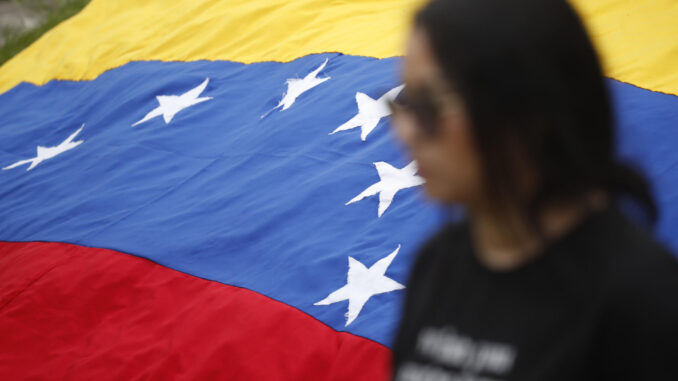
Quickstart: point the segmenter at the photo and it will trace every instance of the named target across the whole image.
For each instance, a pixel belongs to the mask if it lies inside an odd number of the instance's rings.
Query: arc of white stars
[[[11,169],[22,165],[30,163],[26,171],[30,171],[43,161],[53,158],[62,153],[72,149],[83,143],[85,140],[73,141],[78,134],[84,129],[84,123],[82,126],[65,140],[56,146],[46,147],[38,145],[37,148],[37,153],[35,157],[29,159],[21,160],[1,169],[6,170]]]
[[[390,108],[388,106],[388,101],[395,99],[405,86],[403,84],[388,91],[376,100],[361,92],[357,92],[355,97],[358,108],[358,113],[350,119],[330,133],[330,135],[340,131],[349,130],[357,127],[361,127],[361,138],[364,142],[367,136],[375,129],[381,119],[391,114]]]
[[[420,185],[424,183],[424,179],[416,174],[418,169],[414,160],[400,170],[385,162],[377,162],[373,163],[380,177],[380,181],[370,186],[345,204],[348,205],[379,193],[378,217],[382,216],[392,202],[395,195],[399,190]]]
[[[158,116],[162,115],[166,125],[169,124],[175,115],[179,112],[187,108],[206,101],[213,99],[212,97],[199,97],[208,85],[210,78],[206,78],[200,85],[180,95],[162,95],[156,96],[159,106],[149,112],[140,120],[131,125],[134,127]]]
[[[399,244],[396,249],[385,257],[379,260],[369,268],[357,260],[352,257],[348,256],[349,267],[347,275],[347,283],[342,287],[331,293],[321,301],[314,303],[314,305],[327,305],[346,300],[349,302],[348,309],[346,316],[347,320],[345,326],[349,325],[357,318],[367,301],[374,295],[393,291],[406,288],[405,286],[386,276],[385,273],[388,268],[399,251],[401,246]]]
[[[279,102],[277,106],[265,114],[260,117],[263,118],[271,112],[282,107],[282,111],[286,110],[293,105],[298,97],[307,91],[330,79],[330,76],[319,78],[318,75],[325,67],[328,62],[328,59],[324,59],[326,60],[318,67],[301,79],[297,78],[291,78],[286,81],[287,86],[287,90]]]

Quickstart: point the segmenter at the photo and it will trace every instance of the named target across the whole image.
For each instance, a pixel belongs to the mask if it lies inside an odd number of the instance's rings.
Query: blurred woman
[[[630,201],[644,210],[649,221],[656,219],[657,211],[644,176],[615,159],[613,120],[607,91],[596,53],[576,13],[564,0],[433,0],[417,13],[402,71],[406,88],[393,103],[393,128],[417,162],[429,196],[443,203],[464,205],[467,218],[442,230],[421,250],[409,281],[401,325],[394,347],[394,380],[571,380],[678,380],[678,266],[675,257],[619,211],[620,200]]]

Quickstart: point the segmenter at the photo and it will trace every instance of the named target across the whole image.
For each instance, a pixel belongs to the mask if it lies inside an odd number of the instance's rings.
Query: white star
[[[421,177],[416,175],[417,169],[417,165],[414,160],[402,169],[398,169],[385,162],[377,162],[373,163],[377,169],[380,181],[370,186],[358,195],[345,204],[347,205],[362,200],[362,199],[379,193],[379,198],[378,217],[381,217],[386,210],[390,205],[395,195],[399,190],[420,185],[426,181]]]
[[[405,288],[403,285],[385,276],[384,274],[399,251],[401,245],[399,245],[392,253],[378,261],[368,269],[360,262],[349,256],[348,258],[349,266],[346,285],[329,294],[326,298],[313,304],[315,305],[328,305],[345,300],[349,301],[346,326],[347,326],[356,319],[366,302],[374,295],[393,291]]]
[[[73,140],[82,130],[84,127],[84,123],[79,129],[72,134],[65,140],[57,146],[49,147],[37,146],[37,153],[36,157],[24,160],[23,159],[1,169],[6,170],[11,169],[24,164],[31,163],[31,165],[26,170],[29,171],[44,161],[52,158],[64,152],[72,149],[84,142],[84,140],[74,141]]]
[[[388,106],[388,101],[394,99],[404,87],[404,85],[400,85],[388,91],[376,100],[361,92],[357,92],[355,97],[358,108],[358,113],[349,120],[330,133],[330,135],[340,131],[352,129],[361,126],[361,138],[364,142],[367,136],[377,125],[382,118],[391,114],[391,112]]]
[[[287,86],[287,90],[277,106],[262,116],[262,119],[264,117],[274,110],[282,107],[282,112],[292,106],[298,97],[305,92],[332,78],[330,77],[317,78],[317,76],[321,70],[323,70],[328,62],[327,58],[321,65],[301,79],[297,78],[288,79],[286,82]]]
[[[184,109],[205,101],[211,100],[213,97],[204,97],[198,98],[205,89],[209,82],[209,78],[206,78],[200,85],[180,95],[160,95],[156,97],[159,104],[160,105],[148,113],[143,118],[132,125],[132,127],[147,121],[158,116],[162,115],[166,124],[169,124],[175,115]]]

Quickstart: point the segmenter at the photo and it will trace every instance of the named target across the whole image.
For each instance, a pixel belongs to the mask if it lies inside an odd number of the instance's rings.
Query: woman
[[[653,200],[643,177],[615,160],[612,115],[601,69],[594,50],[578,17],[564,0],[433,0],[418,13],[402,68],[406,88],[392,106],[394,130],[416,159],[429,196],[444,203],[464,205],[468,218],[439,232],[421,251],[410,278],[401,326],[394,345],[394,379],[399,380],[678,380],[678,272],[676,258],[617,210],[621,198],[641,207],[651,221],[657,216]]]

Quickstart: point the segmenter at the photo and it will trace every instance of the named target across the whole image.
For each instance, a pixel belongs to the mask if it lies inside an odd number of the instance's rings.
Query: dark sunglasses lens
[[[429,97],[424,94],[417,96],[413,96],[407,92],[407,88],[398,94],[393,100],[389,101],[389,106],[393,115],[396,115],[401,112],[405,112],[411,114],[416,120],[418,126],[423,134],[430,137],[436,134],[437,109]]]
[[[434,103],[427,94],[422,94],[411,106],[412,111],[422,131],[425,135],[430,137],[435,135],[436,131],[438,111]]]

